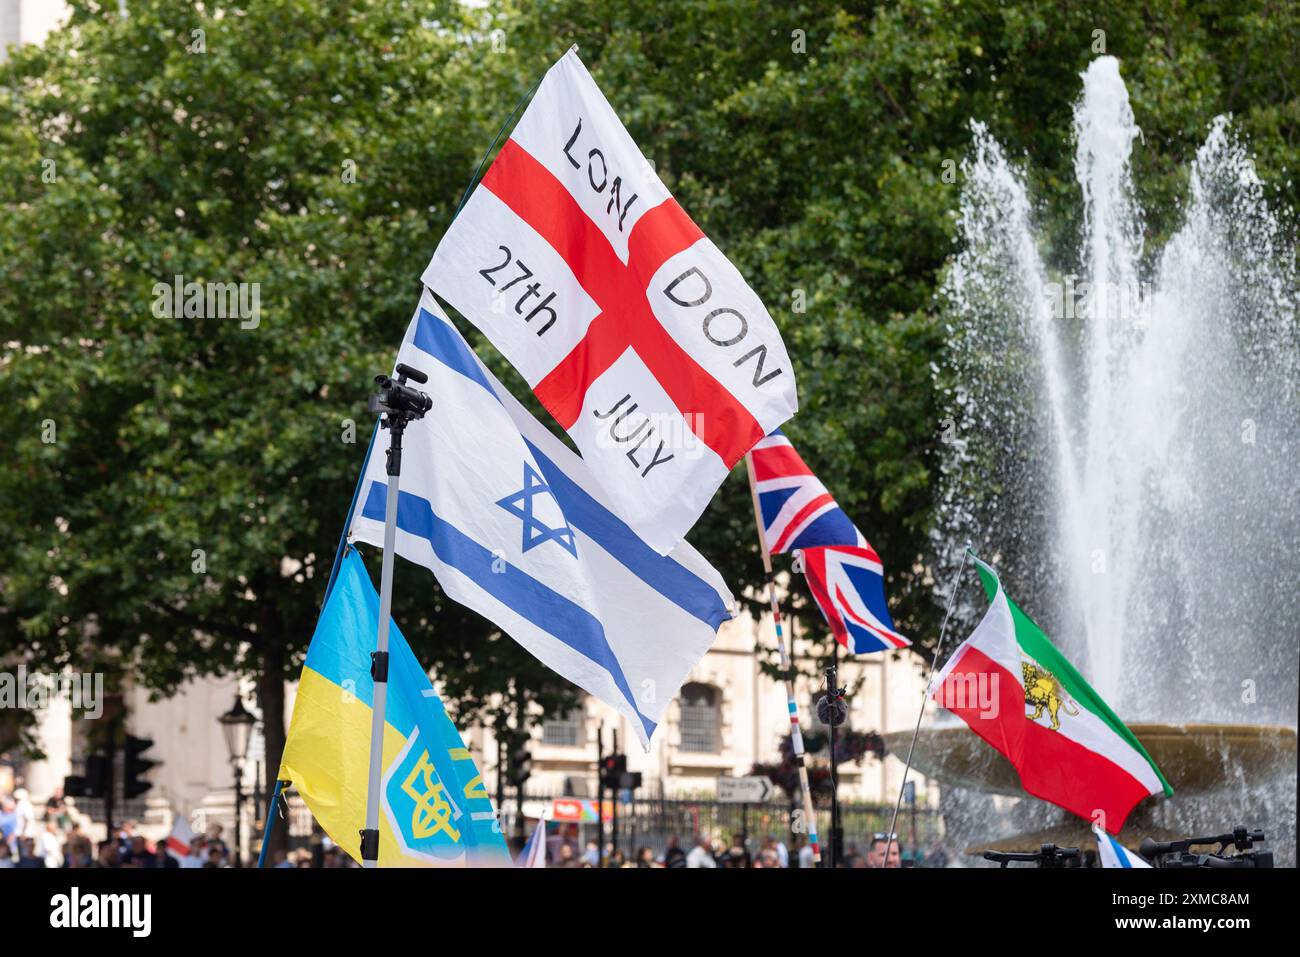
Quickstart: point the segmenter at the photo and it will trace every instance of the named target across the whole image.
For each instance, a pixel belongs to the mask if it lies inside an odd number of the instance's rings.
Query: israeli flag
[[[1092,828],[1097,841],[1099,860],[1103,868],[1149,868],[1152,866],[1142,858],[1127,849],[1116,839],[1106,832],[1098,825],[1094,823]]]
[[[432,410],[407,428],[404,438],[396,539],[396,553],[432,570],[447,595],[488,618],[553,670],[625,715],[647,751],[652,733],[689,672],[710,647],[722,622],[734,616],[734,600],[719,574],[686,542],[661,556],[612,511],[585,463],[521,406],[479,360],[425,290],[397,359],[428,374]],[[349,538],[382,548],[387,478],[384,465],[389,433],[384,429],[369,460]]]

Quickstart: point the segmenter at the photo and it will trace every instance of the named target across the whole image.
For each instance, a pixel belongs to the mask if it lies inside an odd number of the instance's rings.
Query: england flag
[[[678,205],[632,139],[573,49],[549,70],[509,139],[441,241],[422,277],[426,285],[478,327],[523,376],[546,409],[570,433],[609,504],[645,542],[664,555],[684,538],[732,467],[765,435],[798,409],[794,373],[778,329],[759,298],[732,264]]]
[[[859,654],[909,646],[910,641],[895,630],[886,602],[882,563],[876,552],[800,456],[788,438],[778,429],[757,443],[751,454],[766,544],[772,553],[798,552],[809,587],[836,639],[851,653]]]
[[[615,514],[586,464],[530,415],[487,370],[425,291],[397,359],[426,373],[432,409],[406,429],[399,490],[396,553],[432,570],[448,596],[487,617],[550,668],[622,713],[647,751],[650,737],[689,672],[710,647],[722,622],[733,616],[734,602],[720,575],[689,544],[681,543],[668,556],[660,555]],[[350,537],[382,548],[385,516],[387,430],[377,438],[363,481]]]

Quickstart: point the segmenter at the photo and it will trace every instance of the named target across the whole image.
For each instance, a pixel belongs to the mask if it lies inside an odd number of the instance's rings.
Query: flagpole
[[[382,375],[375,378],[380,391],[370,399],[370,411],[384,413],[380,424],[390,432],[390,440],[386,455],[387,488],[379,615],[376,649],[371,655],[372,713],[365,824],[361,833],[360,849],[363,868],[377,868],[379,852],[379,811],[389,663],[388,642],[391,617],[392,590],[403,434],[408,423],[422,417],[433,404],[428,396],[406,385],[408,377],[418,383],[427,383],[427,374],[398,362],[396,368],[397,380]]]
[[[805,761],[804,746],[793,680],[792,653],[786,648],[770,552],[765,537],[753,463],[752,454],[746,453],[745,460],[757,532],[765,572],[769,602],[774,620],[776,638],[788,707],[792,745],[799,776],[804,817],[813,853],[814,865],[821,864],[821,855],[815,813]]]
[[[264,869],[267,856],[276,813],[284,786],[289,783],[281,779],[277,779],[274,792],[268,805],[267,818],[264,829],[264,835],[258,858],[257,869]]]
[[[894,833],[920,729],[929,697],[930,687],[943,645],[956,594],[968,555],[972,554],[970,543],[967,542],[958,571],[954,577],[948,600],[944,619],[926,680],[921,706],[906,760],[903,778],[891,821],[890,827],[886,835],[886,846],[882,866],[887,866],[894,839]]]

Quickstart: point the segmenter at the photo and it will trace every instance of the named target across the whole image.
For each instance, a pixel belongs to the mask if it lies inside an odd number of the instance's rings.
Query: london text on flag
[[[939,704],[961,717],[976,733],[1003,754],[1016,768],[1026,791],[1104,827],[1110,834],[1118,834],[1134,805],[1150,795],[1174,792],[1139,741],[1033,622],[1006,595],[994,570],[976,557],[975,563],[991,606],[973,633],[953,654],[932,683],[932,695]]]
[[[616,115],[573,49],[550,69],[510,138],[445,235],[423,275],[424,282],[478,327],[522,374],[548,411],[573,437],[610,504],[644,540],[661,553],[669,551],[695,522],[730,468],[760,439],[798,409],[793,369],[775,323],[738,271],[677,204]]]
[[[429,680],[394,622],[389,631],[389,670],[383,742],[378,865],[382,867],[445,866],[510,866],[510,856],[480,773]],[[370,668],[379,618],[379,598],[358,552],[348,547],[312,639],[299,682],[278,779],[292,782],[322,827],[338,845],[360,862],[358,834],[365,822],[374,685]]]
[[[681,542],[668,556],[658,554],[614,513],[584,462],[535,419],[488,372],[426,291],[399,353],[399,361],[428,373],[432,410],[406,430],[396,532],[397,553],[432,570],[447,595],[487,617],[549,667],[625,715],[644,747],[685,677],[711,645],[722,622],[732,617],[734,602],[720,575],[689,545]],[[387,476],[383,465],[388,432],[380,435],[363,481],[352,535],[382,548]]]

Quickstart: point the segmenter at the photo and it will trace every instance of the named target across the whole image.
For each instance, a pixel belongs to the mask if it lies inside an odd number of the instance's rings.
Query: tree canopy
[[[1135,172],[1157,230],[1173,226],[1190,158],[1213,115],[1229,111],[1256,152],[1259,175],[1287,208],[1296,208],[1300,102],[1291,55],[1300,15],[1292,4],[962,2],[766,3],[761,0],[437,3],[264,0],[249,5],[134,1],[124,17],[116,4],[75,0],[68,26],[0,65],[0,430],[9,438],[0,489],[0,656],[43,666],[127,673],[164,695],[197,674],[257,675],[267,711],[301,664],[372,425],[363,409],[372,374],[388,368],[417,299],[420,274],[495,132],[536,79],[572,42],[681,205],[738,265],[777,319],[796,368],[802,409],[785,431],[884,558],[895,622],[924,649],[933,645],[940,610],[930,575],[937,448],[946,410],[932,370],[945,338],[936,292],[952,251],[958,176],[973,118],[985,121],[1014,156],[1031,156],[1036,194],[1051,200],[1053,235],[1070,236],[1078,188],[1070,172],[1070,110],[1085,65],[1101,51],[1119,56],[1145,142]],[[395,614],[421,659],[441,677],[454,712],[478,714],[494,692],[560,709],[570,691],[491,625],[446,599],[425,570],[398,563]],[[743,468],[735,470],[690,538],[740,595],[762,580]],[[259,321],[158,316],[156,284],[195,280],[259,284]],[[473,335],[482,355],[522,399],[527,387]],[[282,731],[267,723],[272,755]]]

